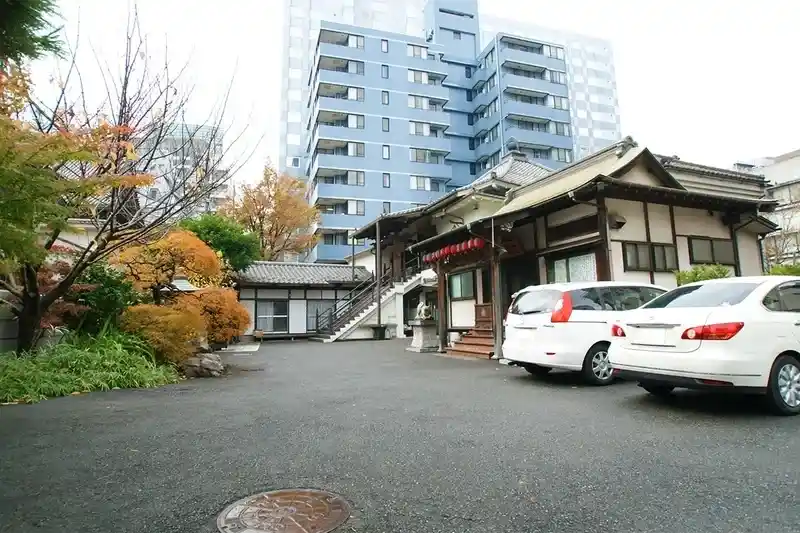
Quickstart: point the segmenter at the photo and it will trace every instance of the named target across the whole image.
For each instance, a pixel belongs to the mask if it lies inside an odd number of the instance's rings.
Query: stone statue
[[[424,296],[420,297],[416,312],[416,320],[428,320],[432,318],[431,310],[430,307],[426,304]]]

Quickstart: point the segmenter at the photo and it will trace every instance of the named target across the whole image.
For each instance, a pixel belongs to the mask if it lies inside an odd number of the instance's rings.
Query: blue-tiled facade
[[[493,167],[510,148],[520,149],[532,160],[556,169],[572,161],[573,144],[563,48],[501,33],[481,51],[477,0],[429,0],[425,10],[427,39],[328,22],[322,22],[316,53],[307,79],[310,94],[304,116],[307,144],[305,154],[299,154],[295,174],[308,180],[308,200],[323,211],[317,229],[319,243],[306,259],[310,261],[341,261],[354,250],[347,234],[385,212],[400,210],[427,203],[450,190],[470,183],[486,169]],[[364,243],[356,243],[355,252],[364,249]]]

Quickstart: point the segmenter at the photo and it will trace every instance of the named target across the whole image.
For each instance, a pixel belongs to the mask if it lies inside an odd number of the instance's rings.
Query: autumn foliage
[[[280,175],[268,166],[264,171],[261,182],[254,186],[245,186],[241,198],[232,201],[219,211],[244,226],[246,230],[258,236],[263,260],[276,260],[285,252],[300,253],[312,247],[316,241],[310,227],[319,220],[319,213],[316,207],[308,203],[305,198],[306,187],[304,183],[288,176]]]
[[[199,310],[205,322],[206,337],[209,343],[227,343],[234,337],[242,335],[246,330],[250,321],[250,315],[238,300],[237,293],[233,289],[219,288],[210,288],[192,293],[181,295],[175,305],[178,308],[182,309],[190,307]]]
[[[191,306],[174,307],[146,304],[129,307],[123,314],[121,322],[121,330],[143,337],[150,345],[159,357],[173,363],[179,363],[192,356],[195,350],[197,341],[203,336],[205,329],[205,321],[198,308]]]
[[[222,274],[222,267],[218,256],[212,249],[192,233],[184,230],[174,230],[161,239],[150,244],[130,247],[121,252],[116,261],[138,288],[152,290],[157,303],[160,301],[159,290],[170,287],[177,275],[184,275],[191,280],[220,278]]]

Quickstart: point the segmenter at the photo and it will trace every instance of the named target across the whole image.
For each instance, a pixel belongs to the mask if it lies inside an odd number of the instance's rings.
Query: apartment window
[[[363,171],[348,171],[347,176],[347,184],[349,185],[364,186],[365,182],[365,176]]]
[[[413,135],[422,136],[430,136],[431,134],[430,124],[426,123],[417,122],[409,121],[409,134]]]
[[[408,72],[408,81],[413,83],[424,84],[429,83],[428,74],[427,72],[418,71],[409,69]]]
[[[427,47],[425,47],[414,45],[407,45],[407,54],[409,57],[426,58],[428,57]]]
[[[384,53],[388,53],[388,49],[389,45],[388,40],[384,40],[386,39],[382,40],[381,41],[381,51]]]
[[[470,175],[474,176],[475,174],[476,176],[476,167],[475,163],[471,163],[469,164],[470,170]],[[469,149],[473,149],[472,147]]]
[[[363,216],[365,212],[365,200],[347,200],[347,214],[350,215]]]
[[[348,115],[347,127],[352,128],[360,129],[364,129],[364,124],[365,120],[363,115]]]
[[[473,125],[475,120],[474,119],[474,114],[469,114],[468,113],[467,118],[468,125]]]
[[[510,125],[523,130],[544,132],[548,132],[548,127],[547,123],[543,122],[533,122],[510,119]]]
[[[387,91],[382,91],[382,104],[384,105],[388,105],[389,103],[389,92]]]
[[[385,214],[389,214],[391,211],[391,206],[390,202],[383,202],[382,207],[382,213]]]
[[[467,90],[466,93],[466,99],[468,102],[472,102],[473,100],[473,91],[471,90]]]
[[[420,96],[409,95],[408,99],[408,103],[409,107],[419,109],[427,109],[431,106],[429,106],[428,98]]]
[[[381,74],[382,78],[387,79],[389,78],[389,69],[388,65],[381,65]]]
[[[390,159],[390,146],[388,145],[383,145],[382,150],[382,157],[387,160]]]
[[[347,99],[351,100],[364,101],[364,88],[348,87]]]
[[[730,240],[714,239],[691,237],[689,241],[690,260],[692,264],[718,264],[731,266],[735,265],[734,243]]]
[[[456,40],[461,40],[462,38],[461,32],[457,31],[453,31],[453,39]]]
[[[426,149],[409,148],[410,160],[411,162],[415,162],[435,164],[440,164],[441,160],[439,155]]]
[[[570,125],[565,123],[555,122],[555,128],[554,133],[557,135],[566,136],[570,136]]]
[[[470,271],[457,274],[452,274],[448,276],[448,281],[449,293],[451,300],[457,300],[474,299],[474,271]]]
[[[364,48],[365,40],[363,36],[349,35],[348,38],[348,46],[362,49]]]
[[[389,173],[383,173],[382,177],[383,183],[383,187],[386,188],[390,188],[391,186],[391,177]]]
[[[553,96],[553,107],[556,109],[568,110],[569,106],[568,98],[563,97]]]
[[[572,151],[568,149],[555,148],[557,149],[554,149],[556,157],[555,158],[557,161],[569,163],[572,162]]]
[[[553,83],[565,85],[566,83],[566,74],[563,72],[554,71],[550,71],[550,81]]]
[[[672,245],[658,244],[639,243],[625,242],[623,246],[624,271],[639,271],[672,272],[678,269],[676,248]]]
[[[353,61],[348,62],[347,72],[362,75],[364,74],[364,63],[360,62]]]
[[[382,131],[387,132],[391,131],[390,130],[389,118],[382,118]]]
[[[465,77],[467,78],[471,78],[472,76],[472,69],[470,66],[466,66],[465,69]]]
[[[430,178],[425,177],[421,176],[415,176],[411,175],[410,178],[410,186],[411,190],[431,190],[431,182]]]

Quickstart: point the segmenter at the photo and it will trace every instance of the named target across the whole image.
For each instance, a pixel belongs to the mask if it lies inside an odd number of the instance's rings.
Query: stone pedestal
[[[436,320],[430,319],[415,319],[408,322],[412,328],[413,336],[410,347],[405,348],[409,351],[418,352],[437,352],[439,348],[439,343],[437,329],[437,324]]]

